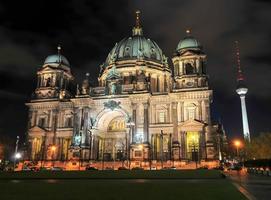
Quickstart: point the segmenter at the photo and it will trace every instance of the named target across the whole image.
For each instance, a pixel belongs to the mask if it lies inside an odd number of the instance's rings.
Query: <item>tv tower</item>
[[[248,91],[248,89],[245,85],[244,82],[244,78],[241,67],[240,60],[240,53],[238,41],[235,41],[236,49],[237,65],[238,69],[237,80],[237,87],[236,91],[237,93],[240,97],[241,103],[242,117],[243,131],[244,139],[250,142],[250,136],[248,120],[247,114],[245,97]]]

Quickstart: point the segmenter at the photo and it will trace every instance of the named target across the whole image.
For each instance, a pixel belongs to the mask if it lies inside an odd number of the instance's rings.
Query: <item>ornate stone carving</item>
[[[120,102],[117,102],[113,100],[111,100],[109,101],[104,103],[104,107],[112,110],[112,111],[117,108],[120,108]]]

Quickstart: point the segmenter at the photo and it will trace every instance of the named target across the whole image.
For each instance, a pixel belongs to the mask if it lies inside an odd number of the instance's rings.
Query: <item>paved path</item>
[[[270,200],[271,198],[271,177],[268,177],[260,175],[254,175],[243,172],[231,171],[233,172],[226,173],[228,176],[242,193],[249,199],[252,200]]]

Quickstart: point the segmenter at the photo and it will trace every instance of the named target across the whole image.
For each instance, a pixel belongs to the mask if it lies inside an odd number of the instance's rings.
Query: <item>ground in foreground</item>
[[[170,172],[156,171],[156,175],[155,178],[150,177],[149,173],[155,173],[150,171],[138,172],[128,171],[116,173],[121,177],[121,173],[128,174],[133,174],[128,178],[118,178],[114,173],[114,171],[105,173],[109,178],[106,178],[103,173],[101,178],[83,178],[77,179],[72,177],[64,179],[62,178],[43,177],[42,179],[38,179],[38,174],[33,178],[29,179],[21,178],[16,179],[14,173],[11,180],[5,175],[3,179],[0,173],[0,186],[1,200],[13,200],[17,199],[24,200],[30,200],[34,199],[45,200],[55,200],[79,200],[83,199],[102,200],[108,199],[113,200],[124,200],[153,199],[158,200],[162,199],[173,200],[177,199],[202,200],[222,199],[241,200],[246,198],[227,180],[218,175],[214,176],[215,172],[208,172],[206,169],[206,172],[194,172],[201,174],[205,174],[205,179],[202,175],[197,178],[193,171]],[[190,179],[186,174],[194,175]],[[137,173],[142,174],[138,180]],[[161,173],[162,179],[159,179],[159,173]],[[89,173],[100,173],[102,172],[86,172]],[[115,178],[110,178],[110,173],[112,175]],[[211,178],[207,178],[209,173]],[[83,176],[81,171],[79,175]],[[76,175],[75,171],[72,175]],[[145,179],[143,174],[146,174]]]

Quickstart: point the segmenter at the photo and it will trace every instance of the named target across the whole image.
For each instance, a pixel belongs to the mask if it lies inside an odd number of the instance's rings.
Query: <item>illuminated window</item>
[[[165,123],[165,112],[159,112],[159,123]]]
[[[188,119],[195,119],[195,108],[194,107],[190,107],[189,109],[188,107]]]

